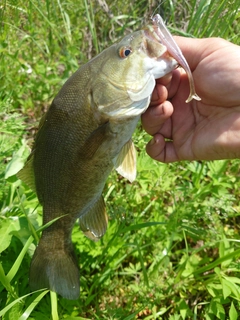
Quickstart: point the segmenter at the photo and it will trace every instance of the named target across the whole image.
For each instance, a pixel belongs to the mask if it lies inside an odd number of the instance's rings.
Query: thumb
[[[209,39],[201,39],[189,38],[178,36],[174,36],[174,38],[177,44],[181,50],[189,65],[191,70],[195,70],[200,61],[202,60],[205,49],[208,46],[207,41]]]
[[[181,50],[189,65],[191,70],[194,71],[199,63],[205,58],[215,51],[224,47],[225,46],[229,46],[230,43],[226,40],[219,38],[205,38],[201,39],[195,38],[190,38],[179,36],[174,36],[174,38],[177,44]]]

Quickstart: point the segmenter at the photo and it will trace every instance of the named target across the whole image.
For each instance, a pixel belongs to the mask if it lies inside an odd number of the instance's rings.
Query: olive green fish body
[[[77,299],[79,295],[79,272],[71,241],[71,233],[73,225],[78,217],[88,211],[101,197],[103,187],[106,179],[113,167],[112,159],[106,155],[106,151],[103,147],[101,152],[101,144],[107,140],[111,143],[115,135],[111,133],[109,122],[103,117],[95,118],[96,111],[90,105],[86,95],[79,100],[75,98],[78,94],[74,91],[77,79],[79,87],[83,88],[85,84],[80,81],[82,77],[79,71],[79,78],[71,78],[72,87],[67,83],[67,87],[63,89],[53,102],[44,119],[35,141],[32,156],[36,191],[40,202],[43,206],[43,224],[66,214],[43,232],[41,239],[33,257],[30,270],[30,285],[32,290],[46,287],[56,291],[63,296],[70,299]],[[103,226],[100,230],[100,236],[105,232],[107,222],[105,218]],[[104,216],[104,205],[101,212]],[[84,79],[88,85],[87,79],[85,75]]]
[[[51,226],[44,230],[38,246],[34,254],[30,269],[30,286],[33,291],[42,288],[49,288],[68,299],[77,299],[79,295],[79,271],[71,240],[71,234],[74,223],[79,217],[81,228],[90,239],[97,240],[105,233],[107,226],[107,218],[102,193],[105,182],[113,167],[128,180],[134,181],[136,173],[135,152],[131,137],[141,114],[145,111],[149,104],[151,95],[155,85],[155,79],[163,76],[177,67],[177,62],[172,58],[168,54],[151,27],[126,36],[123,40],[107,49],[83,66],[66,82],[53,101],[48,111],[41,120],[31,155],[24,168],[17,175],[34,189],[43,207],[43,224],[59,217]]]

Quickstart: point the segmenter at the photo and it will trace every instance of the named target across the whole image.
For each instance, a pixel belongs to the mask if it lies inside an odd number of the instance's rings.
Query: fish
[[[189,81],[190,88],[190,92],[186,102],[187,103],[193,100],[194,99],[198,101],[202,100],[201,99],[197,94],[196,92],[192,74],[191,70],[185,58],[176,42],[167,28],[162,18],[159,14],[155,14],[152,19],[155,30],[161,41],[167,48],[168,52],[176,59],[185,71],[188,77]]]
[[[32,150],[23,169],[18,173],[18,177],[36,192],[39,201],[43,208],[43,225],[55,220],[52,224],[43,230],[40,240],[33,255],[30,266],[29,279],[30,289],[34,291],[43,288],[47,288],[70,300],[78,299],[80,292],[80,276],[78,264],[71,239],[72,229],[78,218],[81,228],[87,237],[95,241],[101,238],[107,230],[108,218],[102,193],[107,178],[113,168],[120,174],[131,182],[136,179],[136,152],[131,138],[142,113],[148,108],[156,80],[172,71],[178,66],[178,62],[168,53],[166,46],[162,44],[157,34],[150,25],[126,36],[120,41],[110,46],[78,69],[66,82],[53,100],[48,110],[42,117]]]

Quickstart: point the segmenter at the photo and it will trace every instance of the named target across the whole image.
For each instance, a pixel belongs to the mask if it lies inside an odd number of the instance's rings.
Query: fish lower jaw
[[[168,52],[165,52],[165,53],[157,58],[157,61],[165,61],[166,65],[167,65],[171,68],[173,68],[173,69],[178,67],[179,65],[178,61],[171,56]]]
[[[155,80],[163,77],[167,74],[171,72],[177,68],[179,64],[178,63],[176,60],[168,55],[167,54],[164,58],[163,56],[156,58],[158,59],[154,61],[156,62],[152,65],[151,72]]]

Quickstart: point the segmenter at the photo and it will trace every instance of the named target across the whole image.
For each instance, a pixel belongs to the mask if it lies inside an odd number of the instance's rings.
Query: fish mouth
[[[157,57],[157,59],[155,60],[159,61],[164,59],[165,60],[171,61],[169,60],[171,60],[174,65],[174,69],[177,69],[180,65],[178,61],[166,50],[161,56]]]
[[[168,50],[165,44],[164,44],[156,31],[156,27],[151,25],[149,25],[142,31],[144,32],[145,40],[143,46],[144,44],[144,50],[149,57],[154,59],[158,61],[163,60],[170,60],[175,61],[175,68],[179,67],[179,63],[172,56],[168,51]]]
[[[155,29],[157,28],[151,25],[149,25],[144,29],[144,33],[147,38],[153,41],[155,41],[162,44],[163,46],[163,44],[160,38]]]

